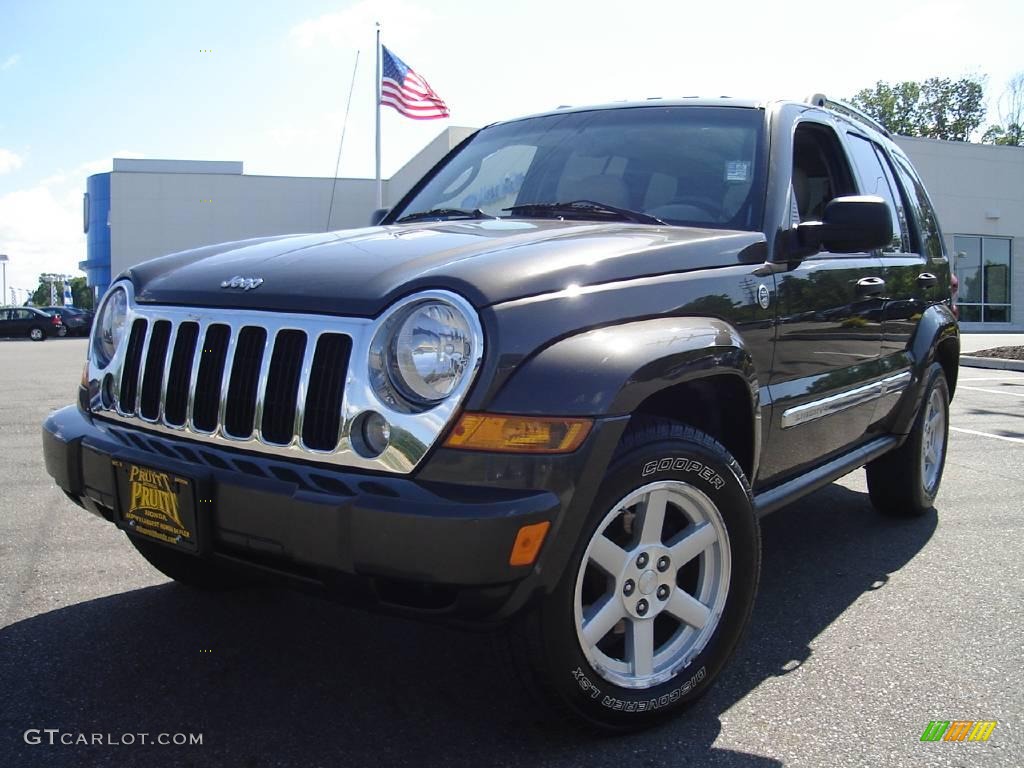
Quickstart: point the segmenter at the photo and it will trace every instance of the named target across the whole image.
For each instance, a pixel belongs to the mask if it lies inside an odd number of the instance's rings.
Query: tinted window
[[[941,260],[945,259],[941,233],[936,215],[923,185],[909,161],[902,153],[892,152],[891,156],[895,162],[895,168],[911,214],[913,240],[914,250],[930,259]]]
[[[485,128],[468,141],[393,217],[436,208],[479,208],[489,215],[508,217],[507,206],[590,200],[648,213],[669,223],[745,229],[760,229],[764,192],[763,111],[748,108],[685,107],[643,107],[573,112],[530,118]]]
[[[881,249],[886,252],[898,252],[904,250],[902,231],[902,206],[897,204],[896,194],[891,187],[886,169],[879,157],[873,142],[853,134],[848,134],[848,147],[860,181],[860,189],[863,194],[879,196],[885,200],[889,208],[893,231],[893,236],[889,244]]]
[[[821,221],[825,207],[833,198],[855,193],[848,164],[839,146],[838,138],[833,130],[823,125],[811,122],[805,122],[798,125],[794,135],[792,185],[794,208],[793,225],[803,221]]]

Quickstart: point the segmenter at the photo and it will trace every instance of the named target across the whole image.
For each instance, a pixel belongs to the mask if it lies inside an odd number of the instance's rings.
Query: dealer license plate
[[[197,528],[194,487],[193,480],[172,473],[114,459],[113,463],[117,478],[121,522],[130,532],[190,552],[198,552]]]

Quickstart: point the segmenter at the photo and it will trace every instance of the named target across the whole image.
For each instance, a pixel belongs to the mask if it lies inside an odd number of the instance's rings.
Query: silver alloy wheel
[[[617,503],[599,524],[587,548],[575,581],[574,615],[578,641],[591,666],[606,680],[623,688],[646,689],[672,678],[702,651],[718,625],[728,595],[731,571],[731,552],[726,525],[716,505],[701,490],[681,481],[658,481],[639,488]]]
[[[938,483],[944,459],[945,441],[946,430],[945,425],[946,420],[944,402],[941,391],[936,387],[932,389],[924,416],[921,455],[921,466],[925,489],[930,494],[934,493]]]
[[[42,330],[38,328],[32,328],[30,331],[30,338],[35,341],[43,340],[44,335]]]

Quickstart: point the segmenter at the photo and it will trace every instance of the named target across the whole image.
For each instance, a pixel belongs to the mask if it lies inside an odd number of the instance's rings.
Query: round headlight
[[[467,365],[473,358],[473,336],[469,320],[453,305],[439,301],[429,301],[413,307],[398,325],[389,345],[389,373],[393,383],[405,396],[414,402],[426,404],[439,402],[450,395],[465,375]]]
[[[127,327],[128,296],[126,290],[122,287],[115,287],[105,298],[95,323],[93,346],[95,361],[100,367],[105,367],[114,356],[124,337]]]

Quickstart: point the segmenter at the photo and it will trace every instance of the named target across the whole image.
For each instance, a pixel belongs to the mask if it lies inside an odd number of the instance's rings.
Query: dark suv
[[[51,414],[42,430],[47,469],[75,503],[120,527],[151,564],[175,580],[200,588],[221,588],[260,572],[406,615],[488,626],[507,623],[510,653],[540,691],[586,722],[617,730],[646,725],[702,696],[733,652],[750,617],[761,567],[758,517],[865,465],[872,503],[884,514],[916,516],[931,508],[942,474],[960,348],[947,257],[932,205],[910,162],[883,130],[841,106],[816,96],[810,103],[688,99],[563,110],[486,127],[454,149],[375,226],[358,230],[250,240],[178,253],[129,269],[109,289],[97,315],[78,405]]]

